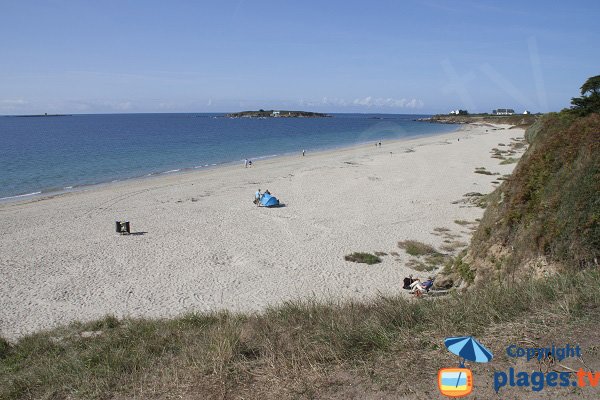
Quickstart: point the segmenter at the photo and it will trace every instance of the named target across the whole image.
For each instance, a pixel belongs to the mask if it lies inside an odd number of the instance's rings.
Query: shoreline
[[[193,167],[189,167],[166,171],[162,171],[128,178],[116,179],[110,181],[68,186],[63,187],[62,189],[50,190],[39,189],[31,193],[19,194],[11,196],[0,197],[0,206],[17,202],[40,201],[46,199],[78,192],[93,190],[96,188],[109,186],[115,184],[140,181],[149,179],[162,178],[164,175],[203,172],[217,168],[224,168],[242,165],[244,160],[226,162]],[[317,154],[365,146],[375,142],[363,142],[350,145],[341,145],[313,150],[309,150],[310,154]],[[462,128],[459,124],[454,131],[404,137],[386,141],[389,144],[421,138],[425,138],[459,132]],[[295,157],[298,152],[269,155],[265,155],[249,158],[250,161],[259,160],[272,159],[284,157]]]
[[[486,131],[486,126],[463,125],[455,132],[383,143],[380,148],[364,144],[348,148],[266,159],[247,170],[241,164],[204,170],[169,174],[147,179],[123,181],[76,192],[0,204],[5,230],[0,240],[0,273],[8,278],[0,283],[0,335],[13,341],[26,334],[77,321],[86,321],[106,316],[164,318],[195,311],[255,312],[291,300],[313,298],[317,300],[357,300],[402,293],[402,278],[410,274],[425,279],[431,272],[418,272],[406,266],[412,259],[396,246],[399,240],[418,240],[440,249],[445,238],[436,234],[435,228],[444,227],[459,241],[467,242],[472,232],[454,221],[480,219],[484,209],[452,203],[468,192],[490,193],[494,177],[473,173],[481,165],[496,173],[510,173],[514,165],[498,165],[498,160],[490,157],[490,149],[523,133],[523,129]],[[274,209],[258,208],[251,203],[256,188],[269,189],[286,206]],[[372,266],[344,261],[344,256],[356,251],[385,252],[382,263]],[[130,220],[133,235],[123,237],[113,232],[115,220]]]

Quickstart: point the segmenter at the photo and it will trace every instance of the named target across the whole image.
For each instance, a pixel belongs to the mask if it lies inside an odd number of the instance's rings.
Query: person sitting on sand
[[[271,194],[268,189],[267,189],[264,194],[266,194],[271,195]]]
[[[419,278],[415,279],[413,283],[412,282],[410,286],[411,288],[411,293],[415,294],[415,295],[419,296],[425,292],[426,292],[426,290],[423,286],[420,280]]]
[[[257,192],[255,194],[254,204],[258,205],[260,204],[260,200],[262,197],[261,189],[259,188]]]
[[[424,282],[423,283],[422,285],[425,290],[428,291],[430,290],[433,285],[434,282],[432,281],[434,280],[433,277],[428,277],[428,280]]]
[[[411,284],[416,280],[414,279],[412,274],[408,276],[410,277],[405,277],[403,281],[403,289],[410,290],[411,288]]]

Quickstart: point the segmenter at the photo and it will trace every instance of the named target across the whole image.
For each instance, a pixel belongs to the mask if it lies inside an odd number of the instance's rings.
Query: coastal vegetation
[[[4,342],[0,356],[0,399],[74,398],[83,399],[131,398],[244,398],[248,399],[329,397],[351,385],[363,398],[374,391],[398,397],[412,394],[417,386],[425,395],[437,392],[430,378],[436,375],[440,362],[451,365],[457,361],[443,348],[443,338],[449,335],[475,335],[495,352],[500,352],[509,337],[517,337],[527,331],[562,332],[571,327],[597,323],[600,304],[600,273],[596,270],[583,270],[569,275],[558,275],[540,280],[528,278],[510,285],[493,284],[462,293],[454,292],[435,301],[413,301],[402,296],[384,297],[362,302],[290,302],[259,314],[207,313],[190,314],[172,319],[118,319],[110,316],[97,321],[78,323],[25,337],[12,346]]]
[[[381,262],[381,259],[376,255],[368,253],[360,252],[355,252],[353,253],[344,257],[345,261],[349,261],[359,263],[365,263],[369,265],[375,264]]]
[[[486,197],[487,209],[478,228],[475,233],[468,251],[457,263],[454,272],[456,278],[462,274],[472,276],[475,283],[480,282],[516,280],[529,276],[544,276],[558,272],[569,273],[586,268],[598,268],[600,260],[600,157],[600,104],[597,100],[599,76],[587,81],[581,88],[582,97],[572,100],[573,107],[557,113],[550,113],[538,119],[526,132],[525,137],[529,147],[518,163],[512,175],[506,178],[500,186]]]
[[[398,246],[406,251],[410,255],[415,256],[432,255],[438,253],[436,249],[428,244],[413,240],[407,240],[398,242]]]

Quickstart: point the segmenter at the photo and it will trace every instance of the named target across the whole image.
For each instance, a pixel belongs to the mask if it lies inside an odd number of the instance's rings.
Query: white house
[[[523,113],[524,115],[528,115],[532,113],[531,112],[527,110],[526,109]]]

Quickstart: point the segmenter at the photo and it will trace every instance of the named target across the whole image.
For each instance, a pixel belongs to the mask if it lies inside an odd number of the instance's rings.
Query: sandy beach
[[[226,309],[234,311],[257,311],[287,300],[311,298],[324,299],[358,299],[402,293],[402,278],[411,273],[424,277],[429,273],[416,273],[405,265],[409,257],[396,245],[399,240],[415,239],[439,247],[443,238],[432,234],[437,226],[447,228],[467,241],[471,232],[453,221],[481,218],[484,209],[452,203],[468,192],[490,193],[495,176],[473,173],[477,166],[491,171],[509,175],[515,164],[499,165],[499,160],[490,157],[490,149],[523,135],[522,129],[492,129],[488,126],[465,125],[457,132],[430,137],[384,143],[380,148],[370,144],[347,149],[261,160],[248,169],[241,165],[177,174],[94,187],[84,191],[0,205],[0,218],[3,226],[0,245],[0,335],[12,340],[26,334],[76,320],[96,319],[104,315],[158,317],[172,316],[187,312]],[[382,256],[383,263],[371,266],[344,261],[344,255],[357,251],[399,252],[399,256]],[[251,202],[257,189],[268,189],[286,206],[270,209],[257,207]],[[114,220],[130,220],[133,235],[122,236],[115,233]]]

